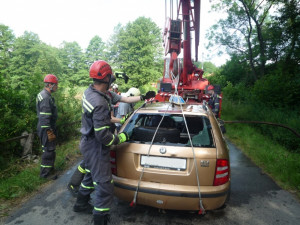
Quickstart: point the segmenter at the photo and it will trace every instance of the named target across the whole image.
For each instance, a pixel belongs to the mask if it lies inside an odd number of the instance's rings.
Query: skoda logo
[[[159,151],[161,154],[165,154],[167,151],[165,147],[161,147],[159,150]]]

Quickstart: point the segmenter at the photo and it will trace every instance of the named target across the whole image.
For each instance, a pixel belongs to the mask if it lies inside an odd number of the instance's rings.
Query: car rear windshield
[[[161,144],[165,143],[170,145],[191,146],[186,126],[182,114],[165,114],[164,116],[159,114],[146,114],[136,113],[130,120],[124,129],[125,133],[126,131],[130,137],[130,140],[134,142],[147,143],[151,143],[155,133],[155,138],[152,144]],[[211,125],[209,119],[205,116],[195,116],[185,115],[187,125],[193,145],[193,146],[198,147],[214,147]],[[160,123],[159,130],[156,129]]]

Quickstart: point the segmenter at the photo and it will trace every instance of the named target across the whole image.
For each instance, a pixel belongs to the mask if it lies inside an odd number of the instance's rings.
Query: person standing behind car
[[[132,103],[120,102],[119,104],[117,113],[116,117],[121,119],[122,118],[131,113],[134,111],[134,105],[136,104]],[[126,97],[136,96],[140,96],[140,92],[139,89],[133,87],[129,89],[125,94]],[[117,129],[119,131],[122,124],[120,123],[116,123]]]
[[[219,96],[219,95],[215,93],[214,88],[214,86],[213,85],[209,85],[207,88],[208,93],[210,96],[210,101],[209,99],[208,104],[211,108],[216,118],[220,117],[219,116],[220,106],[220,102],[221,96]]]
[[[116,94],[118,95],[122,94],[118,91],[118,85],[116,84],[112,84],[111,87],[111,92],[115,93]],[[117,103],[112,105],[113,111],[113,116],[116,117],[118,109],[119,102]]]
[[[57,177],[54,173],[54,166],[56,155],[55,148],[56,150],[56,131],[57,109],[55,103],[55,99],[50,95],[58,89],[58,80],[56,76],[52,74],[47,74],[44,79],[45,87],[37,96],[36,101],[36,108],[38,120],[37,129],[37,133],[40,139],[42,146],[42,151],[43,151],[41,159],[40,178],[50,178],[50,175],[54,175],[53,179]]]

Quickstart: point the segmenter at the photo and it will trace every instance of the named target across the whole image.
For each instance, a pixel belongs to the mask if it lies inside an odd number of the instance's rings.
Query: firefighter
[[[124,118],[127,115],[131,115],[131,114],[134,110],[134,103],[129,103],[121,102],[118,107],[118,108],[117,112],[116,117],[122,119],[120,118]],[[129,97],[134,96],[140,96],[140,92],[139,89],[132,87],[125,93],[125,96]],[[122,124],[120,123],[116,123],[117,129],[119,131],[121,127]]]
[[[37,96],[36,101],[36,107],[38,119],[37,130],[38,135],[40,139],[42,146],[42,152],[40,174],[41,178],[55,179],[58,177],[54,173],[54,165],[56,154],[55,150],[56,148],[56,131],[57,109],[55,103],[55,99],[50,95],[58,89],[58,80],[56,76],[52,74],[47,74],[44,79],[45,87]]]
[[[118,90],[118,85],[116,84],[112,84],[111,87],[111,91],[119,95],[121,94]],[[118,109],[119,103],[115,103],[117,104],[112,105],[113,111],[113,116],[116,117]]]
[[[151,91],[147,92],[145,96],[144,95],[140,95],[140,91],[136,88],[130,88],[124,97],[122,95],[120,100],[117,99],[113,100],[114,98],[111,96],[115,95],[110,90],[107,95],[107,96],[112,99],[112,105],[116,103],[116,101],[120,102],[120,106],[122,104],[126,104],[130,105],[142,100],[154,97],[155,96],[155,92]],[[77,197],[78,191],[79,188],[84,176],[86,173],[84,159],[78,166],[71,177],[71,178],[67,186],[68,189],[74,197]],[[133,111],[133,107],[131,110],[128,110],[127,114],[122,116],[122,118],[116,118],[112,117],[111,120],[112,125],[115,123],[123,125],[125,122],[130,116]],[[114,133],[113,129],[111,132]],[[125,103],[127,102],[132,102],[130,103]],[[134,97],[137,96],[139,97]]]
[[[219,95],[215,93],[214,88],[214,86],[213,85],[209,85],[207,88],[208,93],[210,96],[210,101],[209,99],[208,104],[211,108],[216,118],[220,117],[219,116],[219,115],[220,105],[219,107],[221,96],[219,96]]]
[[[110,146],[120,144],[129,140],[127,133],[123,132],[116,135],[110,131],[111,122],[118,122],[111,119],[111,103],[123,100],[130,103],[138,101],[145,98],[145,96],[137,96],[125,99],[121,96],[111,92],[111,98],[106,94],[111,84],[114,77],[110,65],[102,59],[95,62],[91,65],[89,75],[93,80],[93,84],[86,89],[83,95],[82,104],[83,108],[81,132],[82,134],[80,145],[81,152],[84,157],[85,175],[78,192],[77,200],[73,208],[74,212],[88,212],[93,208],[93,217],[95,225],[101,224],[107,224],[109,217],[109,213],[113,198],[113,184],[110,161]],[[94,207],[89,203],[91,191],[95,191]]]

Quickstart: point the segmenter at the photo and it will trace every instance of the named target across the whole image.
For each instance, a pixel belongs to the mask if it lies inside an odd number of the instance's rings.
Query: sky
[[[105,43],[113,33],[113,28],[120,23],[125,25],[141,16],[150,18],[163,30],[165,23],[165,0],[0,0],[0,23],[5,25],[12,29],[17,38],[21,36],[25,31],[29,31],[38,34],[40,40],[52,46],[57,47],[64,41],[71,42],[76,41],[84,51],[93,37],[99,35]],[[201,7],[200,41],[199,52],[199,60],[202,61],[202,52],[204,56],[204,61],[210,61],[219,66],[226,62],[227,56],[217,56],[216,51],[210,52],[205,49],[205,34],[208,28],[215,23],[218,18],[217,14],[209,14],[211,4],[209,0],[202,0]]]

